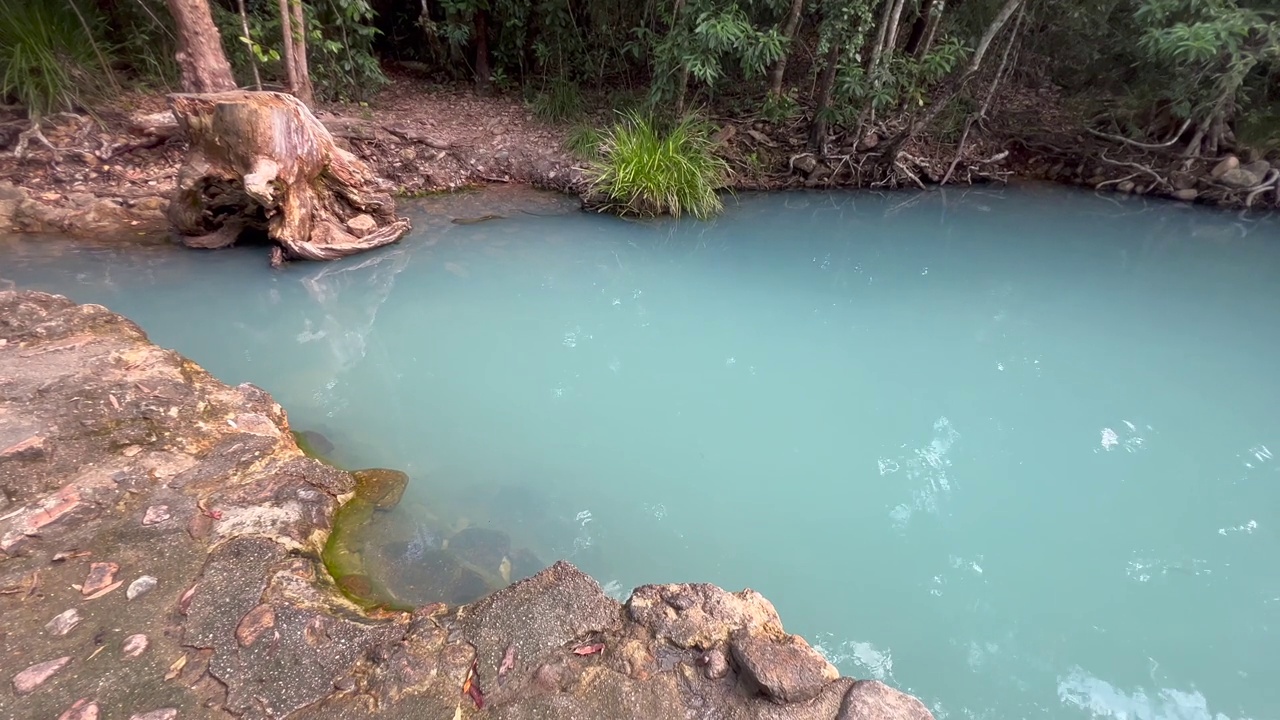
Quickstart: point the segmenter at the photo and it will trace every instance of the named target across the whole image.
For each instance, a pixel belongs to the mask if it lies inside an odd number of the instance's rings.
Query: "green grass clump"
[[[565,140],[565,144],[568,150],[578,157],[585,159],[594,159],[600,157],[600,148],[604,137],[601,131],[591,125],[578,125],[570,130]]]
[[[11,98],[27,108],[33,116],[63,110],[73,110],[84,104],[85,97],[100,89],[104,80],[111,79],[111,69],[106,63],[106,53],[85,28],[96,20],[89,9],[62,2],[46,2],[27,0],[0,0],[0,98]]]
[[[535,96],[532,102],[532,108],[534,112],[540,119],[551,122],[563,122],[579,116],[583,112],[584,104],[582,96],[577,86],[565,78],[556,78],[546,88]]]
[[[624,215],[653,216],[667,214],[678,217],[686,213],[705,220],[724,208],[717,190],[724,185],[729,166],[716,154],[707,128],[692,118],[687,118],[668,128],[661,127],[657,122],[633,111],[623,114],[622,120],[603,133],[599,158],[591,162],[587,170],[588,178],[599,207]]]

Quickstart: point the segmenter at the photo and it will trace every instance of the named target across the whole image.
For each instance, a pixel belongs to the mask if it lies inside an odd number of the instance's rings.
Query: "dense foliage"
[[[318,100],[363,101],[386,82],[383,68],[395,62],[433,81],[474,81],[481,90],[522,92],[538,115],[551,121],[578,121],[589,109],[634,110],[666,122],[705,112],[760,119],[776,126],[803,128],[813,149],[821,153],[836,134],[857,138],[891,118],[905,135],[928,129],[941,139],[955,142],[982,107],[984,116],[996,82],[1012,82],[1029,89],[1054,88],[1066,104],[1093,118],[1093,129],[1144,143],[1179,144],[1189,156],[1210,156],[1245,143],[1260,148],[1280,142],[1280,6],[1273,0],[642,0],[288,0],[304,6],[306,56]],[[0,0],[0,95],[37,113],[88,106],[119,82],[175,88],[177,32],[164,0]],[[208,0],[239,85],[287,88],[280,15],[284,0]],[[615,149],[643,126],[627,120],[609,134]]]

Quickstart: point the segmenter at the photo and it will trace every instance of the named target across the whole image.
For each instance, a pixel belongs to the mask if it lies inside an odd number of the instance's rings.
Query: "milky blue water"
[[[1167,203],[1033,188],[883,195],[800,193],[742,197],[716,222],[629,222],[573,211],[556,198],[510,192],[435,199],[412,209],[416,231],[400,245],[347,261],[269,269],[261,247],[213,253],[157,248],[115,250],[37,239],[0,241],[0,277],[110,306],[229,382],[252,381],[284,403],[295,426],[324,432],[342,464],[401,467],[414,477],[399,520],[412,524],[429,513],[506,531],[545,561],[570,558],[619,595],[648,582],[702,581],[760,590],[776,604],[789,631],[804,634],[849,675],[880,678],[924,697],[940,718],[1235,720],[1280,717],[1280,409],[1280,222]],[[456,225],[448,218],[491,212],[506,218]]]

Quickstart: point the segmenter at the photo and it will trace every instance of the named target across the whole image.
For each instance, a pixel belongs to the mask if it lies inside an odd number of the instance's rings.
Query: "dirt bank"
[[[379,473],[388,482],[359,489],[369,479],[306,457],[296,444],[284,410],[256,386],[228,387],[179,354],[157,347],[132,323],[104,308],[42,293],[0,292],[0,618],[0,719],[171,720],[178,718],[456,718],[661,720],[666,718],[928,720],[932,716],[919,701],[877,682],[838,677],[834,668],[801,638],[786,634],[770,602],[750,589],[734,594],[709,585],[643,586],[621,605],[573,566],[561,562],[470,604],[399,611],[353,602],[320,560],[340,508],[364,501],[372,514],[398,502],[395,473]]]
[[[1185,159],[1084,128],[1084,121],[1064,113],[1053,97],[1010,89],[1000,99],[1000,122],[972,134],[958,159],[954,145],[925,136],[905,147],[889,185],[926,187],[950,176],[950,183],[999,182],[1014,178],[1048,180],[1108,191],[1168,197],[1184,201],[1260,209],[1280,207],[1280,158],[1240,157]],[[513,97],[479,97],[469,88],[427,87],[418,79],[398,78],[368,106],[326,106],[316,114],[347,148],[366,160],[403,195],[441,192],[485,183],[523,183],[573,193],[582,190],[581,162],[564,147],[570,126],[538,121],[524,103]],[[31,143],[24,158],[0,152],[0,230],[64,232],[79,235],[152,235],[165,231],[164,213],[186,148],[181,138],[156,131],[166,104],[161,96],[121,97],[116,109],[101,113],[102,125],[86,117],[59,115],[46,119],[43,135],[49,144]],[[871,173],[885,128],[858,138],[836,135],[823,155],[806,148],[802,123],[770,123],[754,118],[714,117],[720,150],[732,166],[731,188],[745,190],[887,186],[883,173]],[[601,110],[583,121],[599,126],[611,121],[610,114]]]

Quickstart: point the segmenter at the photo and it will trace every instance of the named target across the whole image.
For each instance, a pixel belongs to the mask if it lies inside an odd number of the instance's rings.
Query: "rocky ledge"
[[[844,678],[800,637],[786,634],[772,604],[751,590],[734,593],[703,584],[640,586],[623,605],[606,596],[595,581],[563,561],[468,605],[434,604],[408,611],[367,609],[344,596],[321,560],[338,509],[358,495],[354,476],[303,454],[292,436],[285,411],[256,386],[227,387],[180,354],[154,346],[134,323],[103,308],[41,293],[0,292],[0,618],[0,718],[171,720],[178,718],[491,718],[624,719],[700,718],[931,719],[922,702],[875,681]]]

